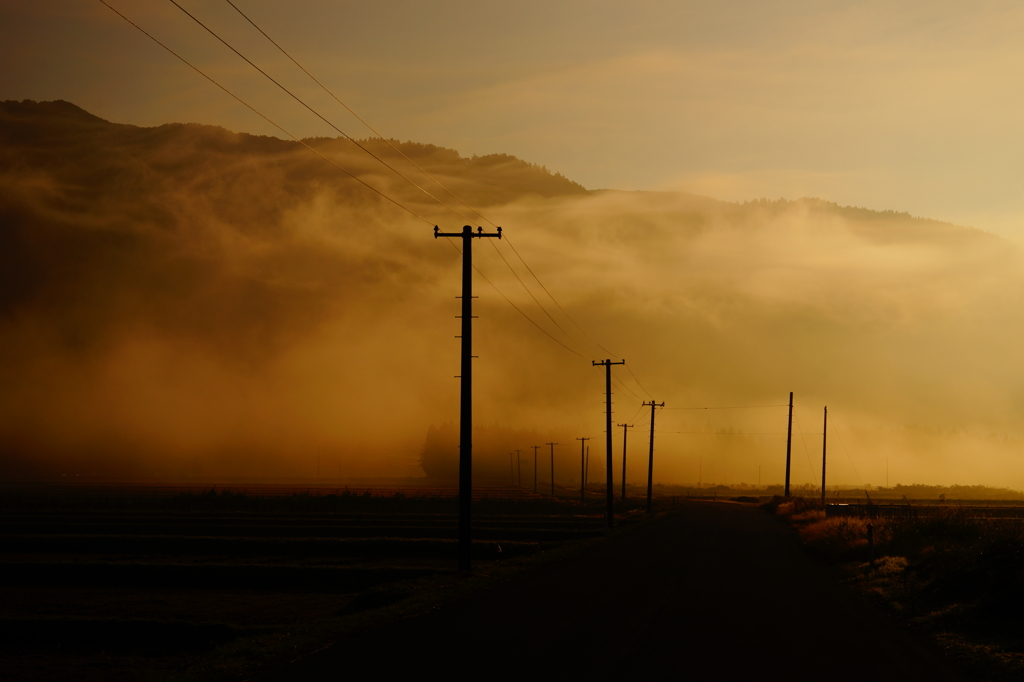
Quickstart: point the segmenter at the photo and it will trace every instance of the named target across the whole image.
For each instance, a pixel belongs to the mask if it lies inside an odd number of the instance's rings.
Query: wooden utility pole
[[[581,441],[581,503],[585,498],[586,456],[585,441],[590,440],[590,437],[578,438],[576,439]]]
[[[623,447],[622,466],[621,498],[623,502],[626,500],[626,452],[628,427],[629,429],[636,425],[621,424],[617,424],[624,429]]]
[[[475,234],[471,226],[465,225],[461,233],[440,233],[438,226],[434,227],[434,237],[462,238],[462,280],[461,331],[460,414],[459,509],[459,532],[458,561],[459,571],[471,570],[472,455],[472,318],[472,271],[472,238],[494,237],[501,238],[501,227],[494,233],[484,233],[480,226]]]
[[[827,405],[824,408],[823,435],[822,466],[822,487],[821,494],[823,509],[824,509],[826,501],[826,460],[827,426]]]
[[[651,406],[650,433],[650,439],[649,460],[647,490],[647,514],[652,513],[653,477],[654,434],[655,432],[655,407],[664,407],[665,403],[657,404],[653,399],[650,403],[644,401],[643,406]]]
[[[785,476],[784,497],[790,497],[790,482],[791,460],[792,429],[793,415],[793,392],[789,393],[789,410],[787,436],[786,461]]]
[[[585,460],[584,483],[585,487],[589,482],[589,444],[586,448]]]
[[[534,492],[537,493],[538,491],[537,468],[538,462],[537,451],[540,446],[536,445],[531,446],[534,450]]]
[[[550,481],[551,485],[551,495],[554,496],[554,468],[553,451],[553,447],[559,443],[546,443],[546,445],[550,446],[550,457],[551,479]]]
[[[607,500],[606,519],[606,527],[611,528],[614,522],[613,497],[613,472],[612,449],[612,425],[611,392],[611,365],[625,365],[625,359],[614,363],[608,358],[600,362],[592,361],[592,366],[604,366],[606,376],[606,496]]]

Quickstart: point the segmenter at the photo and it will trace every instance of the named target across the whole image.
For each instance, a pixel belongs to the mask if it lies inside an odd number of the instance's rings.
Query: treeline
[[[871,491],[872,496],[883,497],[904,497],[911,499],[938,499],[943,496],[947,499],[1011,500],[1024,500],[1024,493],[1007,488],[999,488],[981,485],[966,486],[962,485],[942,486],[935,486],[919,484],[904,485],[898,484],[892,487],[878,487],[877,491]]]
[[[473,473],[475,478],[493,479],[502,483],[510,481],[514,472],[517,481],[520,470],[524,484],[533,480],[533,452],[530,446],[553,442],[553,439],[536,431],[494,426],[480,426],[473,429]],[[458,479],[459,459],[459,425],[454,422],[447,422],[438,427],[433,425],[429,427],[419,462],[428,477],[447,480]],[[538,468],[540,481],[550,481],[550,463],[548,450],[545,446],[540,453]],[[518,468],[513,470],[514,457],[510,454],[520,448]],[[556,480],[560,477],[556,470]]]

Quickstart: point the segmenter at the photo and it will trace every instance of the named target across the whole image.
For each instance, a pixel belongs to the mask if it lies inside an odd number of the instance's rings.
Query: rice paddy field
[[[38,485],[7,488],[0,501],[0,562],[4,578],[0,587],[0,664],[8,680],[246,679],[260,670],[330,643],[331,638],[407,611],[429,608],[429,601],[473,589],[515,565],[605,534],[602,501],[543,496],[514,487],[478,487],[474,496],[474,575],[461,577],[456,571],[457,515],[455,488],[404,487],[344,488],[285,486],[237,486],[220,489],[180,486],[101,486]]]

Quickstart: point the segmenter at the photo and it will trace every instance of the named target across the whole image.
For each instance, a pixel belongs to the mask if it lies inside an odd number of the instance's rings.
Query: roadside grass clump
[[[826,516],[824,511],[820,509],[811,509],[794,514],[790,517],[790,521],[796,525],[809,524],[825,520]]]
[[[871,571],[878,576],[886,576],[901,575],[906,571],[908,564],[907,558],[900,556],[884,556],[875,562],[873,567],[866,563],[860,566],[861,571]]]
[[[819,510],[820,517],[811,520],[798,530],[801,538],[808,546],[835,560],[852,560],[867,556],[867,528],[868,522],[864,519],[853,517],[842,517],[824,518],[824,512]]]
[[[937,514],[913,518],[875,519],[840,516],[827,517],[810,502],[799,499],[779,500],[770,511],[795,526],[806,546],[842,565],[852,585],[900,619],[927,635],[974,674],[989,680],[1018,680],[1024,678],[1024,623],[1019,616],[1024,610],[1024,523],[1019,519],[995,519],[977,516],[968,508],[953,505]],[[867,531],[870,524],[874,534],[874,565],[867,561]]]
[[[811,512],[819,512],[822,518],[825,516],[820,503],[817,499],[797,497],[787,499],[776,496],[762,507],[781,518],[790,522],[798,523],[815,517]]]

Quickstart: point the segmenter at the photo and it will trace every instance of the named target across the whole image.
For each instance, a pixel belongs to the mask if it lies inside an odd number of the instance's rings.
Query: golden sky
[[[239,5],[386,135],[457,148],[462,154],[510,153],[561,172],[590,188],[683,189],[728,200],[812,196],[875,209],[893,209],[979,227],[1018,239],[1024,235],[1022,99],[1024,6],[1014,2],[551,2],[273,2],[242,0]],[[67,99],[106,119],[144,125],[186,120],[221,125],[233,130],[272,134],[276,132],[159,49],[96,1],[71,0],[25,3],[6,0],[0,15],[0,99]],[[161,0],[114,0],[112,4],[300,135],[334,135],[331,130],[285,98],[169,3]],[[184,0],[183,5],[200,16],[227,39],[339,121],[356,137],[367,132],[302,77],[222,0]]]
[[[626,420],[647,397],[687,405],[777,404],[795,389],[802,432],[797,481],[814,482],[820,408],[828,403],[853,452],[831,469],[840,483],[927,482],[1024,486],[1018,448],[1024,440],[1019,249],[985,234],[899,215],[850,211],[844,205],[899,211],[1024,239],[1020,106],[1024,7],[1011,3],[418,3],[238,2],[239,6],[385,135],[455,149],[465,157],[505,152],[558,172],[590,189],[681,190],[730,201],[815,196],[833,202],[726,204],[684,194],[591,193],[510,162],[492,176],[441,149],[430,162],[467,200],[486,207],[583,326],[628,360],[646,386],[618,396]],[[158,446],[168,461],[200,462],[214,472],[304,473],[323,451],[336,460],[338,473],[413,473],[425,431],[457,416],[455,301],[458,258],[411,222],[302,149],[290,150],[286,165],[244,140],[232,154],[191,157],[218,134],[181,128],[150,149],[136,140],[103,154],[93,139],[78,139],[82,179],[69,164],[5,177],[0,196],[13,214],[62,236],[97,238],[94,250],[38,252],[56,276],[40,277],[42,294],[2,321],[0,443],[25,443],[25,452],[127,457]],[[0,100],[67,100],[104,119],[143,126],[192,121],[262,135],[281,135],[94,0],[4,4],[0,12]],[[481,283],[477,419],[559,440],[602,435],[602,380],[590,363],[604,354],[581,339],[580,359],[549,342]],[[780,415],[665,413],[663,481],[738,482],[781,480]],[[164,0],[109,0],[118,9],[297,135],[336,136]],[[369,135],[221,0],[182,0],[182,4],[356,138]],[[439,210],[349,149],[326,146],[364,178],[440,223]],[[479,263],[514,301],[548,324],[496,254],[484,249]],[[130,168],[141,158],[161,167],[145,192],[105,182],[106,165]],[[733,429],[751,434],[744,446],[698,444],[704,433]],[[121,267],[109,268],[105,229],[130,237]],[[541,199],[532,188],[560,185]],[[264,447],[263,465],[245,459]]]

